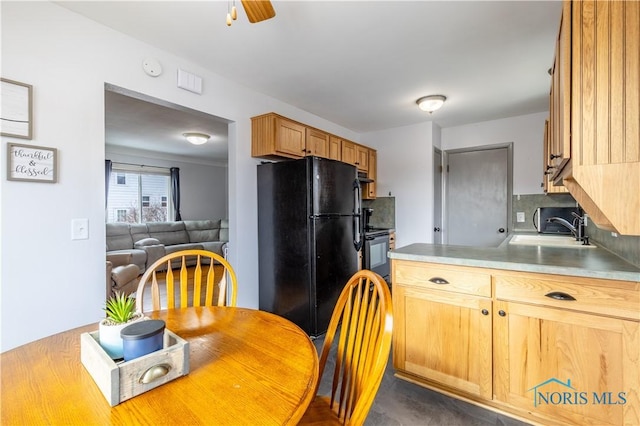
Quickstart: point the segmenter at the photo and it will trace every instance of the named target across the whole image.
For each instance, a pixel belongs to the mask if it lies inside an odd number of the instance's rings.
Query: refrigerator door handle
[[[362,247],[362,242],[361,209],[361,188],[359,180],[355,179],[353,184],[354,194],[353,227],[353,239],[354,247],[358,252]]]

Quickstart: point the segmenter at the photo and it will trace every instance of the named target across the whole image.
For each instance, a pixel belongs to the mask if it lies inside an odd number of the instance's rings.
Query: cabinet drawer
[[[494,275],[495,295],[496,299],[543,305],[635,320],[640,320],[640,283],[635,282],[567,277],[552,275],[544,275],[525,274],[521,275]]]
[[[393,260],[393,282],[399,284],[447,291],[482,296],[487,297],[491,297],[491,277],[490,273],[479,268],[464,267],[399,260]]]

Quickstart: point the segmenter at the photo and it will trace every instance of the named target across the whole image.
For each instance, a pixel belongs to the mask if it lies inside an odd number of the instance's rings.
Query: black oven
[[[363,249],[363,269],[368,269],[378,274],[388,282],[390,281],[390,261],[387,256],[389,249],[389,230],[376,230],[366,231],[365,229],[365,234]]]

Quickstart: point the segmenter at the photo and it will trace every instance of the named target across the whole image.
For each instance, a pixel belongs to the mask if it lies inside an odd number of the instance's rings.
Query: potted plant
[[[99,322],[99,343],[112,359],[118,359],[123,358],[123,342],[120,334],[122,329],[132,323],[140,320],[144,318],[143,314],[135,311],[135,297],[119,292],[115,292],[114,296],[110,297],[107,301],[104,309],[106,313],[106,318]]]

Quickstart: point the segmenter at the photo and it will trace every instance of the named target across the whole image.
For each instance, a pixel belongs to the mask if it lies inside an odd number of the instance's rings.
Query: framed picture
[[[57,149],[53,148],[7,143],[7,179],[14,181],[26,181],[52,183],[57,182]]]
[[[1,100],[0,117],[0,135],[7,136],[32,140],[32,86],[12,80],[1,78],[0,95]]]

